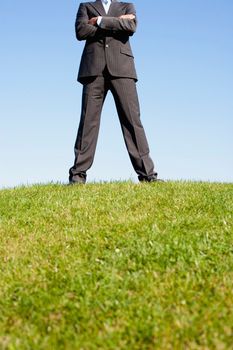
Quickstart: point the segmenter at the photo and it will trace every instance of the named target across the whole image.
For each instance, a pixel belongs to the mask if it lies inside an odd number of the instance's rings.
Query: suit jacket
[[[85,78],[102,75],[103,70],[107,66],[109,72],[112,76],[119,77],[125,77],[137,80],[137,76],[134,63],[134,57],[130,46],[129,37],[135,33],[136,29],[136,20],[123,19],[117,18],[120,16],[126,14],[132,14],[136,15],[135,9],[133,3],[120,2],[113,0],[110,6],[108,14],[106,14],[103,6],[101,0],[93,2],[80,3],[75,24],[76,34],[77,40],[87,40],[82,54],[78,77],[78,81],[82,83],[85,79]],[[88,24],[88,20],[98,16],[102,16],[102,20],[99,27]]]

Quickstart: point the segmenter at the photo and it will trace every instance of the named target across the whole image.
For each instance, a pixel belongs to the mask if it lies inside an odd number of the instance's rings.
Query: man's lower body
[[[149,181],[157,178],[157,174],[154,170],[154,165],[152,160],[149,155],[149,148],[146,136],[140,118],[140,110],[135,80],[127,78],[117,78],[113,77],[105,70],[103,76],[91,77],[86,80],[83,86],[82,105],[81,116],[75,146],[75,159],[73,167],[69,171],[69,179],[70,183],[85,183],[86,179],[86,173],[93,163],[97,142],[100,124],[100,117],[104,101],[109,90],[112,92],[116,106],[124,139],[130,159],[134,169],[138,175],[139,181]]]

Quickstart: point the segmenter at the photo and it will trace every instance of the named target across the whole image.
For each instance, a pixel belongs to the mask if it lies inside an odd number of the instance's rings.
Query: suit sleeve
[[[117,32],[127,32],[129,36],[130,35],[133,35],[136,31],[137,23],[137,19],[132,19],[134,20],[120,18],[114,17],[109,17],[103,16],[99,26],[102,29]],[[136,14],[136,13],[134,5],[131,3],[129,3],[125,14],[134,14],[136,18]]]
[[[86,7],[84,3],[81,3],[78,10],[75,23],[75,28],[76,36],[77,40],[81,41],[82,40],[86,40],[90,38],[93,38],[101,32],[101,29],[92,25],[88,24],[88,20],[89,20]]]

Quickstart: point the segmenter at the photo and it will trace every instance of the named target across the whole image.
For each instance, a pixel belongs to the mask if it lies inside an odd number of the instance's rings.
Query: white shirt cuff
[[[97,23],[98,27],[99,26],[102,20],[102,16],[98,16]]]

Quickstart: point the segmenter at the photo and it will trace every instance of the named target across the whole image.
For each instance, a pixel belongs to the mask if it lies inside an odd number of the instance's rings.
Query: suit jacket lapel
[[[100,14],[98,15],[105,16],[106,16],[106,13],[101,0],[98,0],[92,3],[91,1],[90,5]]]
[[[118,1],[116,0],[112,0],[112,2],[109,9],[108,14],[108,16],[114,16],[114,13],[117,6],[119,6]]]
[[[91,1],[90,5],[95,8],[95,10],[100,14],[98,15],[105,16],[106,16],[106,13],[101,0],[98,0],[92,3]],[[118,1],[119,0],[112,0],[112,2],[111,4],[107,15],[109,16],[114,15],[114,10],[117,5]]]

